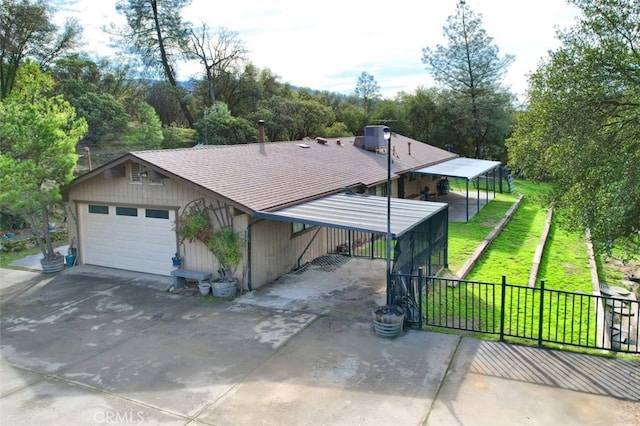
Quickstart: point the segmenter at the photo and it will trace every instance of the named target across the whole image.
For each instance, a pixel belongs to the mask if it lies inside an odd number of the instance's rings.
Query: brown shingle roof
[[[130,154],[168,173],[191,182],[251,211],[266,211],[339,191],[343,188],[360,184],[371,185],[386,181],[387,154],[371,152],[354,146],[354,137],[342,138],[327,138],[327,144],[321,144],[313,140],[235,145],[207,146],[183,149],[134,152]],[[438,163],[456,157],[453,153],[398,135],[393,134],[392,141],[396,155],[393,159],[392,173],[396,174]],[[301,148],[299,144],[307,144],[309,148]],[[408,142],[411,142],[411,156],[409,152]]]

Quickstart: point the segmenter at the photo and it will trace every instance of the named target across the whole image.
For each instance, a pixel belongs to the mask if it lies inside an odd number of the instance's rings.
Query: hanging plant
[[[176,220],[176,231],[182,244],[186,239],[190,242],[197,240],[207,244],[211,236],[211,231],[210,218],[207,210],[196,210],[183,215]]]

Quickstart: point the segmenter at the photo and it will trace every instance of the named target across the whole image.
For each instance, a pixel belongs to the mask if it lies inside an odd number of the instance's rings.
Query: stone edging
[[[528,281],[528,287],[532,288],[535,287],[540,265],[546,242],[550,229],[552,219],[553,215],[553,208],[549,208],[548,210],[544,228],[542,233],[538,244],[535,251]]]

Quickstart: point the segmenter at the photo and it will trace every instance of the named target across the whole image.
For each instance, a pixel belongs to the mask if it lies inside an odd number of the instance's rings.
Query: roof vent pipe
[[[258,120],[259,139],[258,140],[259,143],[264,143],[265,141],[265,136],[264,129],[265,121],[263,120]]]
[[[408,142],[408,155],[411,156],[411,142]]]

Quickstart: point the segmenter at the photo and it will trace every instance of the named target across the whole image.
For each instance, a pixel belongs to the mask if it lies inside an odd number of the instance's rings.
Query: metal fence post
[[[375,234],[371,232],[370,245],[371,259],[374,259],[376,254],[375,251]]]
[[[538,338],[538,346],[542,346],[543,319],[544,311],[544,293],[545,281],[541,279],[540,286],[540,302],[539,315]]]
[[[506,276],[503,275],[501,285],[501,296],[500,319],[500,335],[499,340],[504,342],[504,334],[505,316],[506,294]]]

